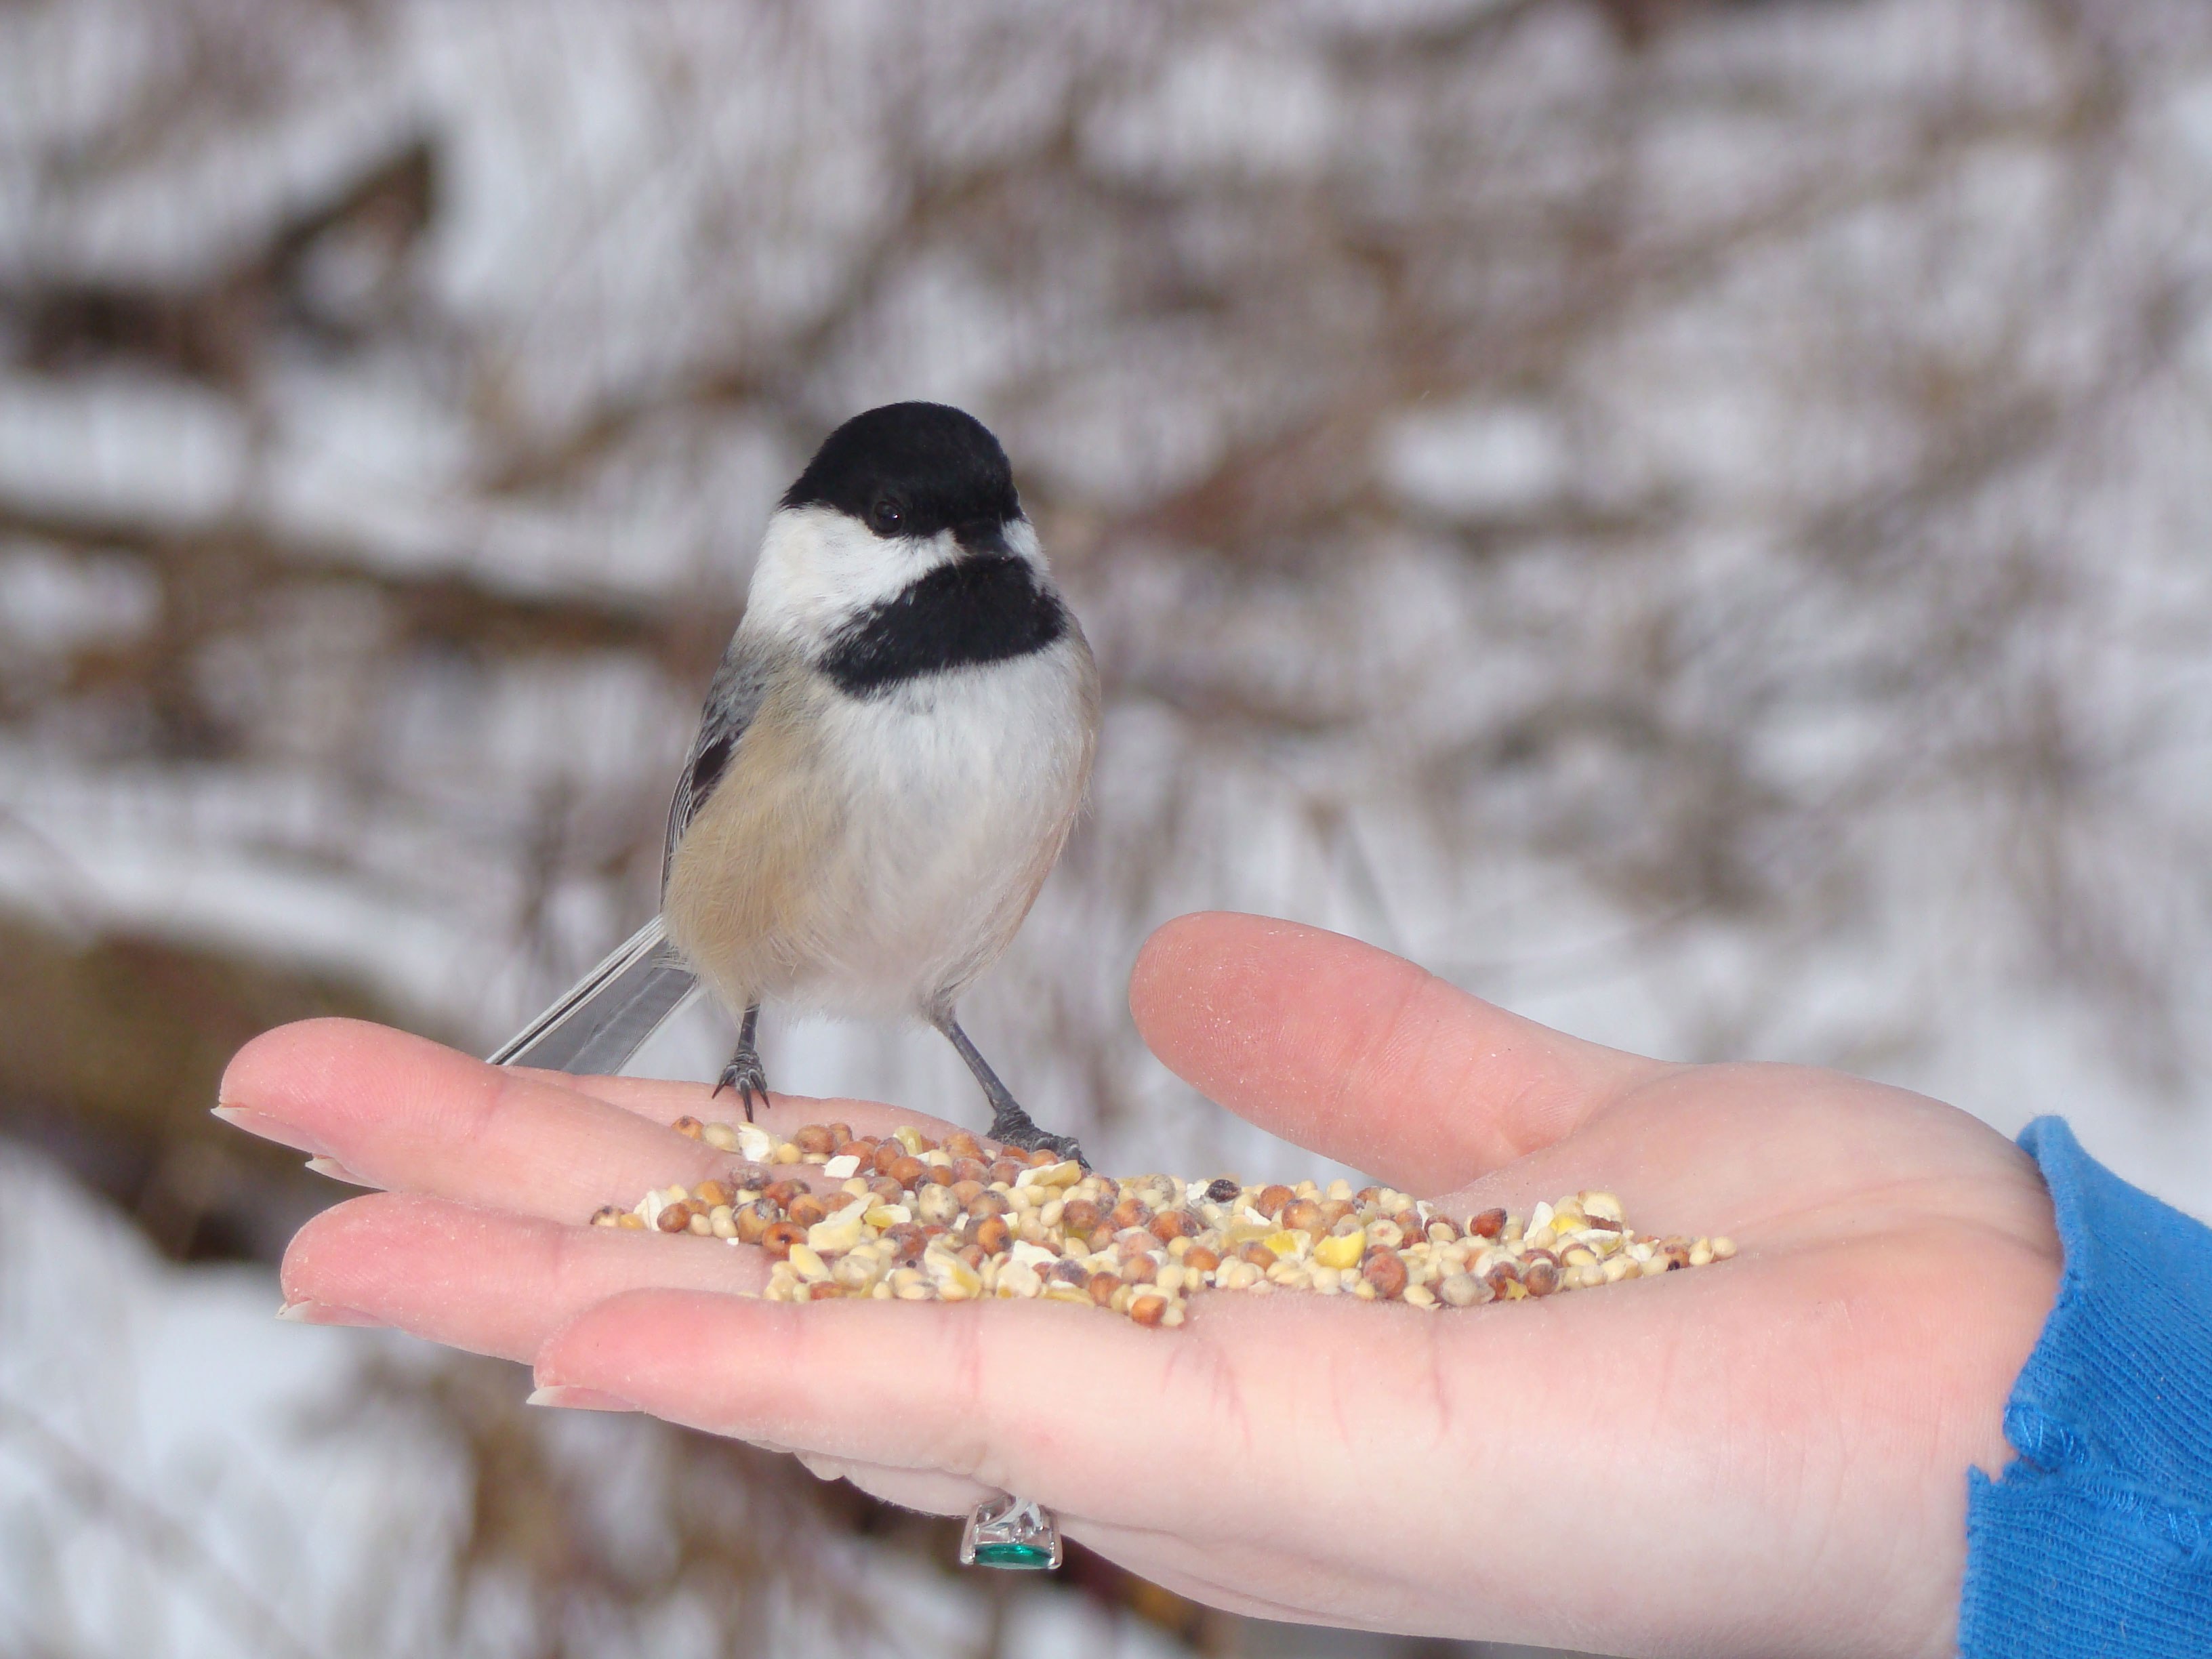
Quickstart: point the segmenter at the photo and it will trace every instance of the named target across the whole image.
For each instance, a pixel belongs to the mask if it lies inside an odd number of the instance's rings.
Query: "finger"
[[[1158,1528],[1206,1519],[1174,1511],[1182,1494],[1243,1491],[1256,1507],[1293,1498],[1304,1482],[1370,1479],[1376,1465],[1401,1461],[1406,1401],[1434,1392],[1422,1313],[1316,1297],[1212,1298],[1177,1333],[1150,1332],[1079,1306],[1008,1301],[951,1307],[900,1302],[785,1304],[651,1291],[620,1297],[588,1311],[555,1335],[536,1358],[541,1384],[591,1387],[691,1427],[884,1468],[937,1472],[1024,1496],[1094,1521]],[[1492,1323],[1475,1364],[1453,1367],[1447,1384],[1456,1392],[1538,1364],[1528,1346],[1546,1319]],[[1309,1417],[1317,1389],[1346,1401],[1339,1431],[1252,1463],[1255,1427]],[[1178,1479],[1164,1486],[1144,1473],[1172,1465]],[[1146,1455],[1132,1460],[1130,1435],[1139,1429]]]
[[[1221,1104],[1281,1135],[1419,1194],[1449,1189],[1560,1139],[1623,1090],[1665,1069],[1659,1063],[1581,1041],[1495,1007],[1386,952],[1323,930],[1261,917],[1216,913],[1184,916],[1161,927],[1146,944],[1131,976],[1130,1006],[1144,1040],[1166,1065]]]
[[[579,1223],[603,1203],[632,1204],[649,1188],[698,1182],[727,1172],[732,1156],[535,1072],[498,1067],[416,1036],[362,1022],[328,1019],[282,1027],[251,1042],[234,1058],[221,1086],[222,1112],[234,1123],[331,1158],[362,1183]],[[825,1115],[825,1103],[786,1097],[758,1115],[764,1127],[784,1133]],[[914,1115],[863,1103],[837,1102],[835,1110],[859,1133],[882,1133]],[[690,1103],[695,1112],[708,1104],[707,1089],[694,1085]],[[654,1086],[635,1092],[660,1106],[671,1102]]]
[[[872,1497],[917,1512],[944,1516],[963,1516],[999,1494],[977,1482],[935,1472],[888,1468],[882,1465],[833,1458],[809,1451],[794,1454],[806,1468],[822,1480],[845,1480]]]
[[[643,1078],[567,1073],[539,1068],[518,1066],[507,1068],[552,1086],[565,1088],[665,1126],[687,1115],[708,1122],[723,1121],[735,1125],[744,1121],[743,1104],[733,1091],[716,1091],[699,1083]],[[800,1123],[845,1121],[858,1133],[879,1136],[893,1127],[908,1125],[939,1140],[962,1126],[925,1115],[875,1103],[838,1097],[817,1098],[772,1093],[769,1109],[755,1109],[755,1120],[763,1127],[785,1133]],[[794,1118],[784,1110],[787,1103],[799,1115]]]
[[[291,1316],[312,1322],[374,1323],[464,1349],[528,1362],[550,1335],[579,1314],[615,1295],[653,1285],[724,1293],[757,1292],[768,1276],[761,1252],[718,1241],[613,1228],[580,1228],[414,1195],[378,1194],[349,1201],[316,1216],[294,1237],[280,1268],[280,1282]]]

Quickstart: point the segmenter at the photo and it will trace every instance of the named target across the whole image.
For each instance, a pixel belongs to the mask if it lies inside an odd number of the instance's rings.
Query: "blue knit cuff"
[[[1969,1472],[1968,1552],[1959,1628],[1963,1659],[2088,1659],[2089,1655],[2197,1659],[2212,1652],[2212,1231],[2120,1181],[2086,1155],[2063,1120],[2047,1116],[2031,1124],[2019,1141],[2038,1161],[2051,1195],[2065,1261],[2056,1304],[2008,1401],[2004,1431],[2018,1455],[1996,1482]]]

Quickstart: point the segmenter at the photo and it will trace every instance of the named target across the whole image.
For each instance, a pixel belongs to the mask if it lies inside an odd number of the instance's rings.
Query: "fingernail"
[[[277,1311],[276,1317],[283,1321],[316,1325],[380,1328],[385,1322],[354,1310],[302,1299],[285,1303]]]
[[[333,1180],[359,1187],[375,1188],[378,1184],[356,1174],[333,1158],[318,1156],[307,1158],[305,1167],[310,1171]]]
[[[326,1156],[325,1150],[285,1121],[252,1109],[220,1104],[211,1109],[212,1115],[226,1123],[258,1136],[317,1156]]]
[[[549,1385],[536,1389],[526,1397],[526,1403],[531,1406],[609,1412],[635,1412],[640,1409],[637,1406],[612,1394],[588,1388],[564,1385]]]

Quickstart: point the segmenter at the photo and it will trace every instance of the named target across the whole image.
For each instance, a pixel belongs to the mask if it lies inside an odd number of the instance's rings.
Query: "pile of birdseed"
[[[1188,1181],[1157,1175],[1115,1180],[1053,1156],[989,1146],[957,1129],[939,1143],[908,1126],[884,1137],[856,1136],[847,1124],[808,1125],[781,1140],[758,1127],[681,1118],[675,1128],[742,1159],[720,1178],[648,1192],[633,1210],[607,1205],[591,1218],[594,1225],[696,1234],[760,1247],[775,1261],[763,1297],[786,1303],[852,1297],[922,1301],[1027,1297],[1104,1307],[1148,1327],[1181,1325],[1190,1294],[1205,1288],[1267,1294],[1279,1288],[1435,1308],[1534,1297],[1723,1261],[1735,1253],[1730,1238],[1639,1236],[1626,1227],[1617,1197],[1593,1190],[1536,1206],[1526,1218],[1496,1207],[1459,1219],[1389,1187],[1243,1185],[1232,1176]]]

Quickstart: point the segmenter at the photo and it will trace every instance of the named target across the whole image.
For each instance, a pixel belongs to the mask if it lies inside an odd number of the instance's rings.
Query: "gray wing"
[[[734,636],[709,687],[697,735],[672,795],[665,840],[662,881],[664,896],[675,850],[683,834],[726,772],[738,744],[764,699],[774,662],[773,654],[740,629]]]
[[[527,1065],[580,1073],[615,1073],[657,1029],[699,989],[696,977],[665,939],[662,921],[657,915],[492,1056],[492,1063]],[[676,845],[726,769],[735,749],[765,696],[772,659],[741,632],[732,641],[708,690],[699,731],[672,796],[664,846],[663,891]]]
[[[492,1064],[533,1066],[574,1073],[607,1074],[616,1073],[640,1046],[698,989],[696,979],[666,941],[657,915],[490,1058]]]

